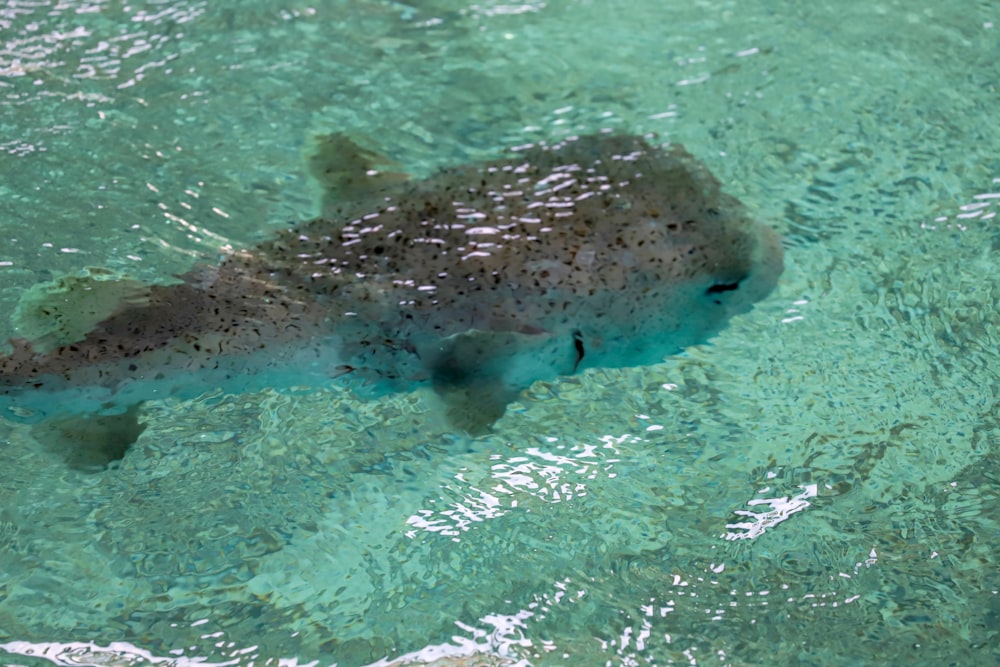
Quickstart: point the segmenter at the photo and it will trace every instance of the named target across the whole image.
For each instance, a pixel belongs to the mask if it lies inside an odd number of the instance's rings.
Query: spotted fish
[[[111,312],[85,332],[54,346],[22,339],[11,340],[12,352],[0,358],[0,407],[13,417],[129,412],[141,401],[170,396],[190,397],[217,387],[229,391],[343,381],[363,392],[398,391],[429,384],[440,395],[453,422],[473,432],[488,428],[517,394],[533,382],[596,367],[622,367],[654,363],[708,338],[773,290],[783,266],[779,238],[770,228],[752,221],[738,200],[721,192],[718,181],[679,145],[660,147],[641,137],[603,133],[518,148],[499,161],[447,168],[423,180],[407,180],[371,170],[373,157],[340,136],[343,157],[321,217],[287,230],[250,249],[232,254],[215,266],[198,266],[173,285],[135,288]]]

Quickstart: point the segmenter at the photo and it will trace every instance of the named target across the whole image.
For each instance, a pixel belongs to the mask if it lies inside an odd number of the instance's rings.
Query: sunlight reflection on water
[[[997,660],[997,374],[998,129],[986,119],[995,108],[995,30],[988,2],[820,3],[782,14],[769,3],[552,3],[254,2],[36,2],[0,7],[0,129],[3,303],[8,312],[29,286],[92,266],[140,271],[148,281],[168,278],[228,244],[237,248],[316,210],[301,156],[313,134],[357,130],[418,175],[513,146],[609,126],[682,142],[708,161],[729,190],[784,232],[789,266],[777,293],[711,343],[657,366],[535,386],[489,437],[474,440],[440,432],[415,396],[361,401],[334,391],[214,397],[148,406],[149,431],[115,471],[80,476],[17,425],[2,423],[0,528],[0,647],[20,662],[74,665],[343,665],[786,664],[994,664]]]

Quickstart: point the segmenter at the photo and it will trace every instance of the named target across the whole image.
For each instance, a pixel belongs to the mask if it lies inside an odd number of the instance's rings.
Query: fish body
[[[353,187],[351,200],[331,200],[322,217],[289,229],[252,248],[226,257],[218,266],[196,268],[175,285],[151,287],[141,298],[130,300],[79,338],[45,351],[29,340],[12,340],[13,352],[0,359],[0,406],[28,413],[122,411],[139,401],[171,395],[190,396],[215,387],[238,392],[259,387],[310,384],[341,376],[373,392],[405,390],[428,383],[444,398],[452,417],[473,431],[500,417],[504,406],[532,382],[595,367],[621,367],[653,363],[707,339],[772,291],[782,270],[782,245],[773,230],[750,219],[741,203],[725,193],[707,169],[679,146],[659,147],[638,136],[598,134],[522,148],[498,161],[447,168],[423,180],[389,179],[369,188]]]

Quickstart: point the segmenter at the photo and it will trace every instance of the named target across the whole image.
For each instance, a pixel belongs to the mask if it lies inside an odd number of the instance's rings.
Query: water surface
[[[532,387],[486,437],[450,434],[421,393],[361,401],[340,389],[211,396],[146,406],[146,431],[117,467],[91,471],[44,430],[0,420],[0,653],[10,665],[162,665],[561,665],[996,664],[1000,657],[998,346],[1000,157],[997,7],[987,2],[586,2],[235,2],[8,1],[0,11],[0,305],[9,313],[31,285],[98,266],[156,282],[315,213],[318,195],[303,166],[314,136],[340,130],[365,139],[417,176],[447,164],[496,157],[508,146],[608,128],[684,143],[759,217],[785,234],[787,268],[777,291],[714,340],[654,367],[596,372]],[[16,334],[4,318],[0,337]]]

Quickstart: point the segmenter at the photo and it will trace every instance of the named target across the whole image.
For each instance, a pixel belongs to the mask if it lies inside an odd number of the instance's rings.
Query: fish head
[[[704,342],[721,331],[733,317],[747,312],[773,291],[783,270],[783,253],[780,236],[766,225],[753,220],[741,202],[720,190],[720,184],[706,167],[679,146],[655,148],[641,142],[631,154],[632,160],[609,171],[610,181],[620,183],[599,210],[581,211],[582,217],[597,219],[584,244],[574,252],[573,269],[578,275],[572,288],[583,307],[575,308],[574,331],[584,350],[578,368],[635,366],[656,363],[688,346]]]

